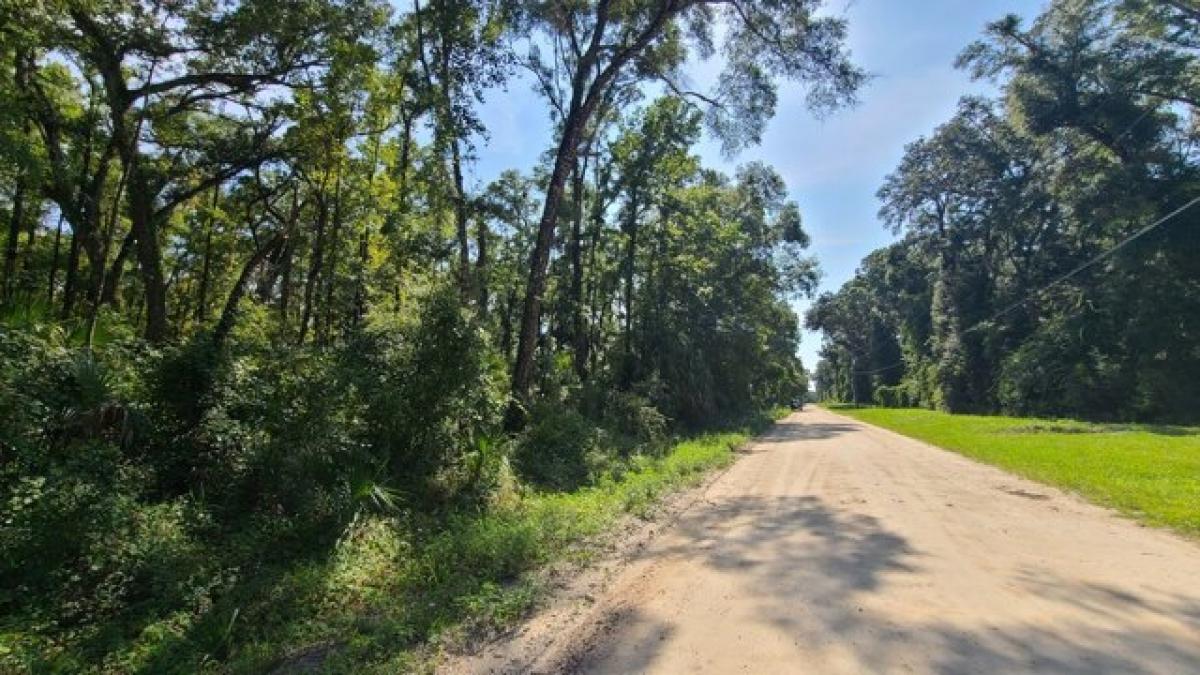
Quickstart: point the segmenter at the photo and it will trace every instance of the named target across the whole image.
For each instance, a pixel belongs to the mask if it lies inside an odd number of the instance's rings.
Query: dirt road
[[[607,579],[601,592],[569,616],[537,617],[521,635],[484,653],[469,668],[480,672],[693,673],[1200,673],[1200,545],[1139,525],[1056,490],[820,409],[789,416],[713,483],[675,521]]]

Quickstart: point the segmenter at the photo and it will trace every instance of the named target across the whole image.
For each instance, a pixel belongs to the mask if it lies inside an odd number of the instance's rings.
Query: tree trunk
[[[12,298],[15,285],[15,278],[20,234],[26,217],[25,212],[28,187],[28,171],[23,167],[19,167],[17,174],[11,209],[8,236],[5,252],[3,278],[0,282],[0,304],[7,305]],[[26,50],[18,49],[14,59],[14,83],[19,96],[27,95],[29,87],[29,73],[31,69],[31,55]],[[30,135],[29,123],[25,122],[23,135],[27,140]]]
[[[529,272],[518,337],[517,353],[512,378],[513,401],[506,416],[506,425],[511,431],[520,428],[524,422],[524,409],[528,404],[533,375],[534,357],[540,331],[541,315],[541,305],[545,288],[546,275],[558,212],[563,196],[565,180],[570,167],[574,162],[581,127],[584,121],[578,115],[575,120],[569,121],[563,133],[548,186],[543,211],[529,265]]]
[[[145,337],[150,343],[159,344],[166,340],[168,333],[166,288],[163,277],[162,260],[158,232],[158,224],[154,216],[148,192],[148,181],[135,161],[134,172],[137,177],[130,190],[130,200],[133,204],[131,211],[131,228],[137,241],[136,251],[144,289],[146,308],[146,320]]]
[[[107,180],[109,163],[115,143],[111,145],[100,159],[94,175],[77,192],[72,185],[56,184],[55,189],[58,205],[67,212],[67,220],[71,224],[73,257],[68,261],[68,289],[64,304],[64,316],[69,315],[77,296],[79,251],[83,253],[88,262],[88,273],[86,285],[83,289],[86,301],[94,306],[99,300],[106,262],[106,247],[102,244],[103,192]]]
[[[517,296],[515,288],[510,288],[506,296],[505,305],[501,314],[501,351],[507,361],[512,358],[513,326],[512,316],[517,302]]]
[[[528,404],[533,374],[534,358],[540,332],[541,310],[547,270],[559,210],[564,194],[565,182],[575,162],[582,131],[596,105],[596,99],[592,98],[575,104],[565,122],[561,139],[558,146],[533,249],[530,256],[529,271],[517,343],[517,350],[512,379],[513,400],[506,415],[506,427],[512,431],[524,425],[524,409]]]
[[[359,241],[357,268],[355,279],[355,289],[352,316],[352,328],[357,329],[366,315],[368,273],[370,260],[369,256],[370,250],[371,226],[369,222],[364,220]],[[382,139],[380,133],[374,137],[370,173],[368,183],[368,193],[374,198],[374,192],[375,178],[378,171],[380,147]]]
[[[545,289],[546,273],[566,180],[575,162],[583,132],[600,102],[621,70],[633,58],[639,55],[661,32],[669,19],[685,7],[670,2],[660,6],[646,28],[626,47],[617,52],[590,82],[597,67],[601,39],[607,26],[608,3],[601,3],[593,30],[591,44],[575,66],[570,103],[564,116],[560,140],[557,146],[534,247],[530,259],[528,282],[523,306],[516,361],[514,365],[512,381],[512,400],[506,414],[505,425],[509,430],[518,430],[524,423],[524,412],[528,405],[533,376],[534,359],[540,330],[542,297]]]
[[[459,130],[453,122],[453,108],[455,93],[452,84],[450,59],[452,39],[442,35],[439,41],[439,75],[442,97],[442,109],[439,134],[449,143],[451,167],[454,190],[453,196],[459,252],[459,280],[462,296],[465,302],[469,298],[473,284],[469,257],[468,208],[464,185]],[[445,21],[438,21],[439,31],[444,27]]]
[[[68,186],[54,189],[62,194],[54,198],[71,227],[71,240],[65,272],[62,317],[67,319],[72,315],[79,292],[80,258],[81,251],[90,263],[89,286],[84,289],[88,301],[95,301],[101,276],[94,271],[103,269],[103,255],[98,237],[100,228],[100,191],[108,175],[107,158],[102,158],[94,176],[87,180],[87,167],[90,163],[90,145],[84,147],[84,168],[79,180],[85,183],[74,198]]]
[[[403,118],[403,128],[400,140],[401,144],[398,163],[396,168],[397,180],[397,196],[399,203],[399,209],[402,214],[408,213],[408,175],[411,158],[412,131],[415,115],[408,115]]]
[[[166,340],[169,328],[168,321],[166,292],[157,220],[154,208],[150,177],[142,166],[138,145],[141,123],[140,117],[133,130],[129,130],[127,112],[130,108],[128,94],[124,89],[124,75],[119,73],[105,73],[105,80],[109,87],[110,106],[114,108],[110,113],[114,140],[123,165],[128,187],[126,191],[131,234],[133,238],[143,286],[146,316],[144,335],[148,342],[159,344]]]
[[[93,182],[75,193],[74,188],[56,179],[51,188],[54,194],[52,198],[59,206],[71,228],[72,241],[67,264],[67,275],[64,294],[63,318],[71,315],[81,289],[88,304],[98,303],[105,267],[105,253],[101,241],[101,228],[102,210],[98,184],[107,176],[107,170],[99,170]],[[88,262],[86,278],[80,283],[80,252]]]
[[[213,214],[209,219],[205,234],[204,254],[201,277],[197,294],[196,321],[201,324],[206,320],[207,316],[208,295],[211,271],[212,247],[212,235],[216,222],[215,211],[219,203],[220,187],[214,186],[211,207]]]
[[[281,324],[286,332],[292,287],[292,277],[294,254],[294,245],[290,242],[284,246],[282,253],[280,287],[279,302],[278,307],[280,315]]]
[[[313,311],[314,291],[323,266],[324,259],[325,231],[329,215],[328,202],[323,190],[317,194],[318,212],[312,258],[305,284],[302,313],[297,344],[303,344],[306,338],[309,324]]]
[[[64,283],[63,303],[61,317],[66,319],[71,316],[76,298],[79,255],[81,244],[81,238],[77,232],[73,230],[66,264]]]
[[[60,257],[62,232],[65,218],[60,210],[60,212],[55,232],[50,268],[48,274],[47,297],[47,302],[49,306],[53,305],[54,300],[56,279]]]
[[[583,307],[583,292],[582,231],[584,204],[584,180],[587,168],[586,158],[581,162],[577,162],[572,174],[572,195],[573,201],[572,228],[569,249],[571,268],[570,291],[569,296],[573,364],[577,376],[581,382],[587,380],[587,341]]]
[[[480,214],[477,218],[476,244],[477,248],[476,268],[474,273],[478,302],[478,313],[481,319],[486,319],[489,309],[490,297],[489,280],[488,276],[490,264],[488,242],[490,234],[486,218]]]
[[[30,299],[36,292],[37,286],[35,264],[35,249],[38,225],[40,221],[40,203],[35,203],[26,207],[32,206],[32,213],[24,217],[27,226],[26,251],[23,263],[21,277],[21,287]]]
[[[282,255],[285,247],[280,245],[264,262],[263,271],[256,284],[256,291],[259,303],[265,306],[269,305],[273,299],[275,287],[280,277]]]
[[[285,240],[283,234],[276,234],[267,243],[253,253],[243,266],[226,301],[217,324],[213,332],[213,344],[218,348],[222,347],[232,329],[237,316],[238,305],[245,293],[245,289],[250,276],[272,252],[276,251],[283,245]]]
[[[295,249],[295,242],[290,239],[283,246],[281,253],[280,288],[278,308],[281,330],[281,334],[286,335],[288,331],[288,323],[293,281],[293,276]],[[292,192],[291,208],[286,222],[280,223],[290,232],[295,232],[300,212],[299,186],[294,186]]]
[[[600,286],[596,294],[597,303],[596,308],[597,314],[593,324],[597,327],[593,343],[597,345],[603,345],[604,329],[610,322],[610,316],[615,310],[615,305],[609,298],[615,298],[618,292],[619,281],[614,277],[611,281],[603,280],[599,282]],[[602,349],[593,348],[591,352],[591,368],[594,373],[598,367]]]
[[[321,326],[318,331],[317,342],[322,345],[326,344],[332,332],[334,318],[334,296],[338,258],[340,247],[340,236],[342,228],[342,177],[340,169],[335,183],[334,202],[332,225],[328,247],[329,251],[329,262],[324,281],[325,298]]]
[[[123,239],[117,255],[103,280],[103,286],[100,296],[100,304],[107,304],[115,308],[119,308],[121,304],[120,285],[129,256],[133,249],[134,237],[132,229]]]
[[[602,326],[600,312],[598,305],[601,280],[596,259],[604,226],[604,214],[605,206],[602,193],[601,164],[598,160],[594,166],[594,175],[595,193],[589,218],[591,230],[588,239],[587,267],[591,270],[587,293],[588,314],[590,325],[585,335],[582,346],[583,356],[589,372],[596,372],[597,350],[592,345],[599,342],[599,331]]]
[[[471,289],[467,208],[462,169],[462,161],[458,133],[453,116],[454,93],[450,70],[451,44],[454,38],[446,36],[446,23],[444,19],[434,21],[434,36],[427,37],[424,30],[423,11],[419,0],[414,0],[412,13],[417,37],[417,54],[427,88],[438,93],[434,107],[434,147],[441,153],[449,149],[449,161],[454,192],[451,198],[454,211],[458,259],[457,273],[461,298],[465,301],[469,298]],[[426,45],[431,46],[436,57],[437,74],[436,78],[426,53]],[[441,7],[435,2],[435,10]]]
[[[205,234],[205,238],[201,276],[198,287],[195,316],[197,323],[203,324],[207,317],[208,296],[212,250],[212,233],[210,227]]]
[[[638,218],[638,200],[636,190],[629,206],[630,213],[625,225],[626,239],[626,248],[622,264],[624,307],[624,322],[622,339],[623,345],[623,353],[620,385],[622,389],[628,389],[632,384],[634,367],[633,346],[632,338],[634,291],[634,276],[639,229]]]
[[[668,247],[668,225],[670,214],[664,213],[659,226],[656,230],[654,252],[650,258],[650,267],[647,278],[647,288],[652,289],[654,293],[654,299],[651,316],[648,322],[650,328],[643,328],[643,335],[649,334],[657,339],[665,334],[663,317],[668,295],[667,284],[671,276],[669,272],[670,259]],[[658,344],[651,344],[646,348],[650,357],[658,352]]]
[[[473,283],[469,255],[468,211],[464,189],[464,185],[459,144],[457,138],[450,140],[451,150],[451,165],[455,191],[454,198],[455,220],[459,252],[459,279],[460,287],[464,301],[469,297]]]
[[[11,299],[15,285],[15,274],[20,235],[25,218],[25,212],[26,182],[25,171],[21,170],[17,178],[9,224],[4,263],[2,291],[0,298],[6,305]]]
[[[362,233],[360,237],[358,254],[359,260],[359,268],[356,282],[353,306],[353,327],[357,328],[362,322],[367,312],[367,274],[369,266],[370,234],[369,224],[364,223]]]
[[[108,101],[112,138],[124,170],[122,183],[127,185],[126,193],[131,232],[135,240],[137,258],[143,285],[146,316],[144,335],[148,342],[158,345],[167,339],[169,329],[166,292],[157,220],[154,207],[155,194],[151,189],[151,178],[142,165],[139,144],[141,130],[145,114],[144,104],[131,130],[129,114],[134,104],[125,82],[125,73],[121,72],[121,55],[105,53],[101,69]],[[103,276],[103,260],[101,260],[101,271],[98,276]],[[117,197],[121,197],[121,188],[119,183]],[[98,304],[93,304],[93,315]]]

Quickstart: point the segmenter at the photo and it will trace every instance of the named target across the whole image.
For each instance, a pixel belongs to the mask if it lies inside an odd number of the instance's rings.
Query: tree
[[[989,26],[985,38],[969,47],[958,61],[976,76],[995,78],[1005,91],[1001,100],[964,99],[955,117],[910,147],[880,191],[882,221],[907,236],[889,250],[873,254],[838,296],[867,291],[863,301],[899,335],[904,355],[900,385],[904,401],[948,409],[1119,418],[1185,419],[1194,394],[1177,388],[1178,374],[1194,372],[1200,364],[1180,339],[1195,333],[1194,289],[1200,270],[1188,253],[1197,250],[1185,222],[1195,216],[1177,210],[1194,198],[1198,185],[1193,94],[1196,57],[1193,20],[1183,5],[1093,0],[1060,0],[1028,27],[1011,15]],[[820,314],[833,357],[822,371],[842,377],[848,351],[841,336],[857,312],[831,303]],[[907,289],[900,298],[876,281],[879,255]],[[862,382],[877,394],[892,395],[888,384]],[[1128,238],[1153,222],[1162,225],[1134,240]]]
[[[634,280],[642,219],[657,208],[659,219],[669,219],[671,206],[666,196],[674,187],[692,178],[699,169],[698,160],[688,152],[698,139],[700,130],[699,114],[687,107],[680,98],[666,97],[656,101],[641,115],[629,121],[615,141],[612,150],[612,162],[618,178],[615,188],[623,197],[620,228],[624,239],[622,262],[624,324],[623,328],[624,362],[622,366],[621,385],[628,389],[633,379]]]
[[[542,212],[531,257],[512,383],[514,403],[508,416],[510,428],[520,425],[523,406],[528,404],[547,268],[565,187],[586,128],[600,104],[614,88],[633,87],[647,79],[660,79],[674,89],[689,43],[703,56],[713,54],[712,27],[719,14],[726,23],[724,50],[728,59],[715,96],[693,96],[711,105],[709,125],[732,148],[757,139],[774,106],[774,75],[809,83],[813,106],[826,107],[849,101],[864,75],[851,65],[842,46],[846,25],[837,18],[815,16],[816,3],[704,2],[700,0],[660,0],[623,4],[601,0],[581,6],[556,3],[531,3],[523,17],[552,47],[553,56],[548,63],[536,47],[530,51],[529,68],[538,75],[542,92],[550,99],[558,129]]]
[[[458,253],[458,270],[460,285],[465,297],[471,290],[469,223],[473,216],[463,179],[464,148],[470,150],[470,137],[484,130],[470,103],[482,100],[483,91],[504,81],[511,61],[510,53],[501,47],[508,19],[505,3],[476,0],[437,0],[423,9],[419,0],[414,0],[414,10],[409,17],[415,36],[414,46],[433,116],[433,141],[435,152],[444,156],[449,167],[449,177],[445,182],[450,191],[449,200],[453,206]]]
[[[163,231],[178,206],[272,157],[270,140],[280,126],[278,106],[263,97],[270,88],[300,86],[318,69],[328,64],[335,43],[326,35],[351,35],[368,25],[375,8],[365,2],[347,8],[331,3],[297,3],[285,5],[246,0],[217,15],[203,10],[202,3],[109,3],[75,4],[44,15],[31,9],[24,18],[42,25],[55,46],[96,76],[102,93],[112,149],[123,168],[117,194],[126,196],[130,233],[145,291],[147,338],[158,343],[168,336],[167,293],[162,259]],[[264,34],[257,29],[268,17],[274,29]]]

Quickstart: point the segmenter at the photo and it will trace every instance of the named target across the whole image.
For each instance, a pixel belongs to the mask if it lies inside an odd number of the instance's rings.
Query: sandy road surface
[[[1200,545],[1136,524],[1053,489],[823,410],[810,410],[787,418],[714,482],[669,527],[606,580],[601,591],[571,617],[538,617],[518,637],[491,648],[465,668],[479,672],[691,673],[1200,673]]]

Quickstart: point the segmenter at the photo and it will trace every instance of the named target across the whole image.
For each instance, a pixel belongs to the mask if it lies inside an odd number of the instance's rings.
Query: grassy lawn
[[[831,406],[839,413],[907,435],[1042,482],[1065,488],[1150,524],[1167,526],[1192,537],[1200,536],[1200,427],[1094,424],[1068,420],[1048,420],[994,416],[954,415],[918,409],[844,408]]]

